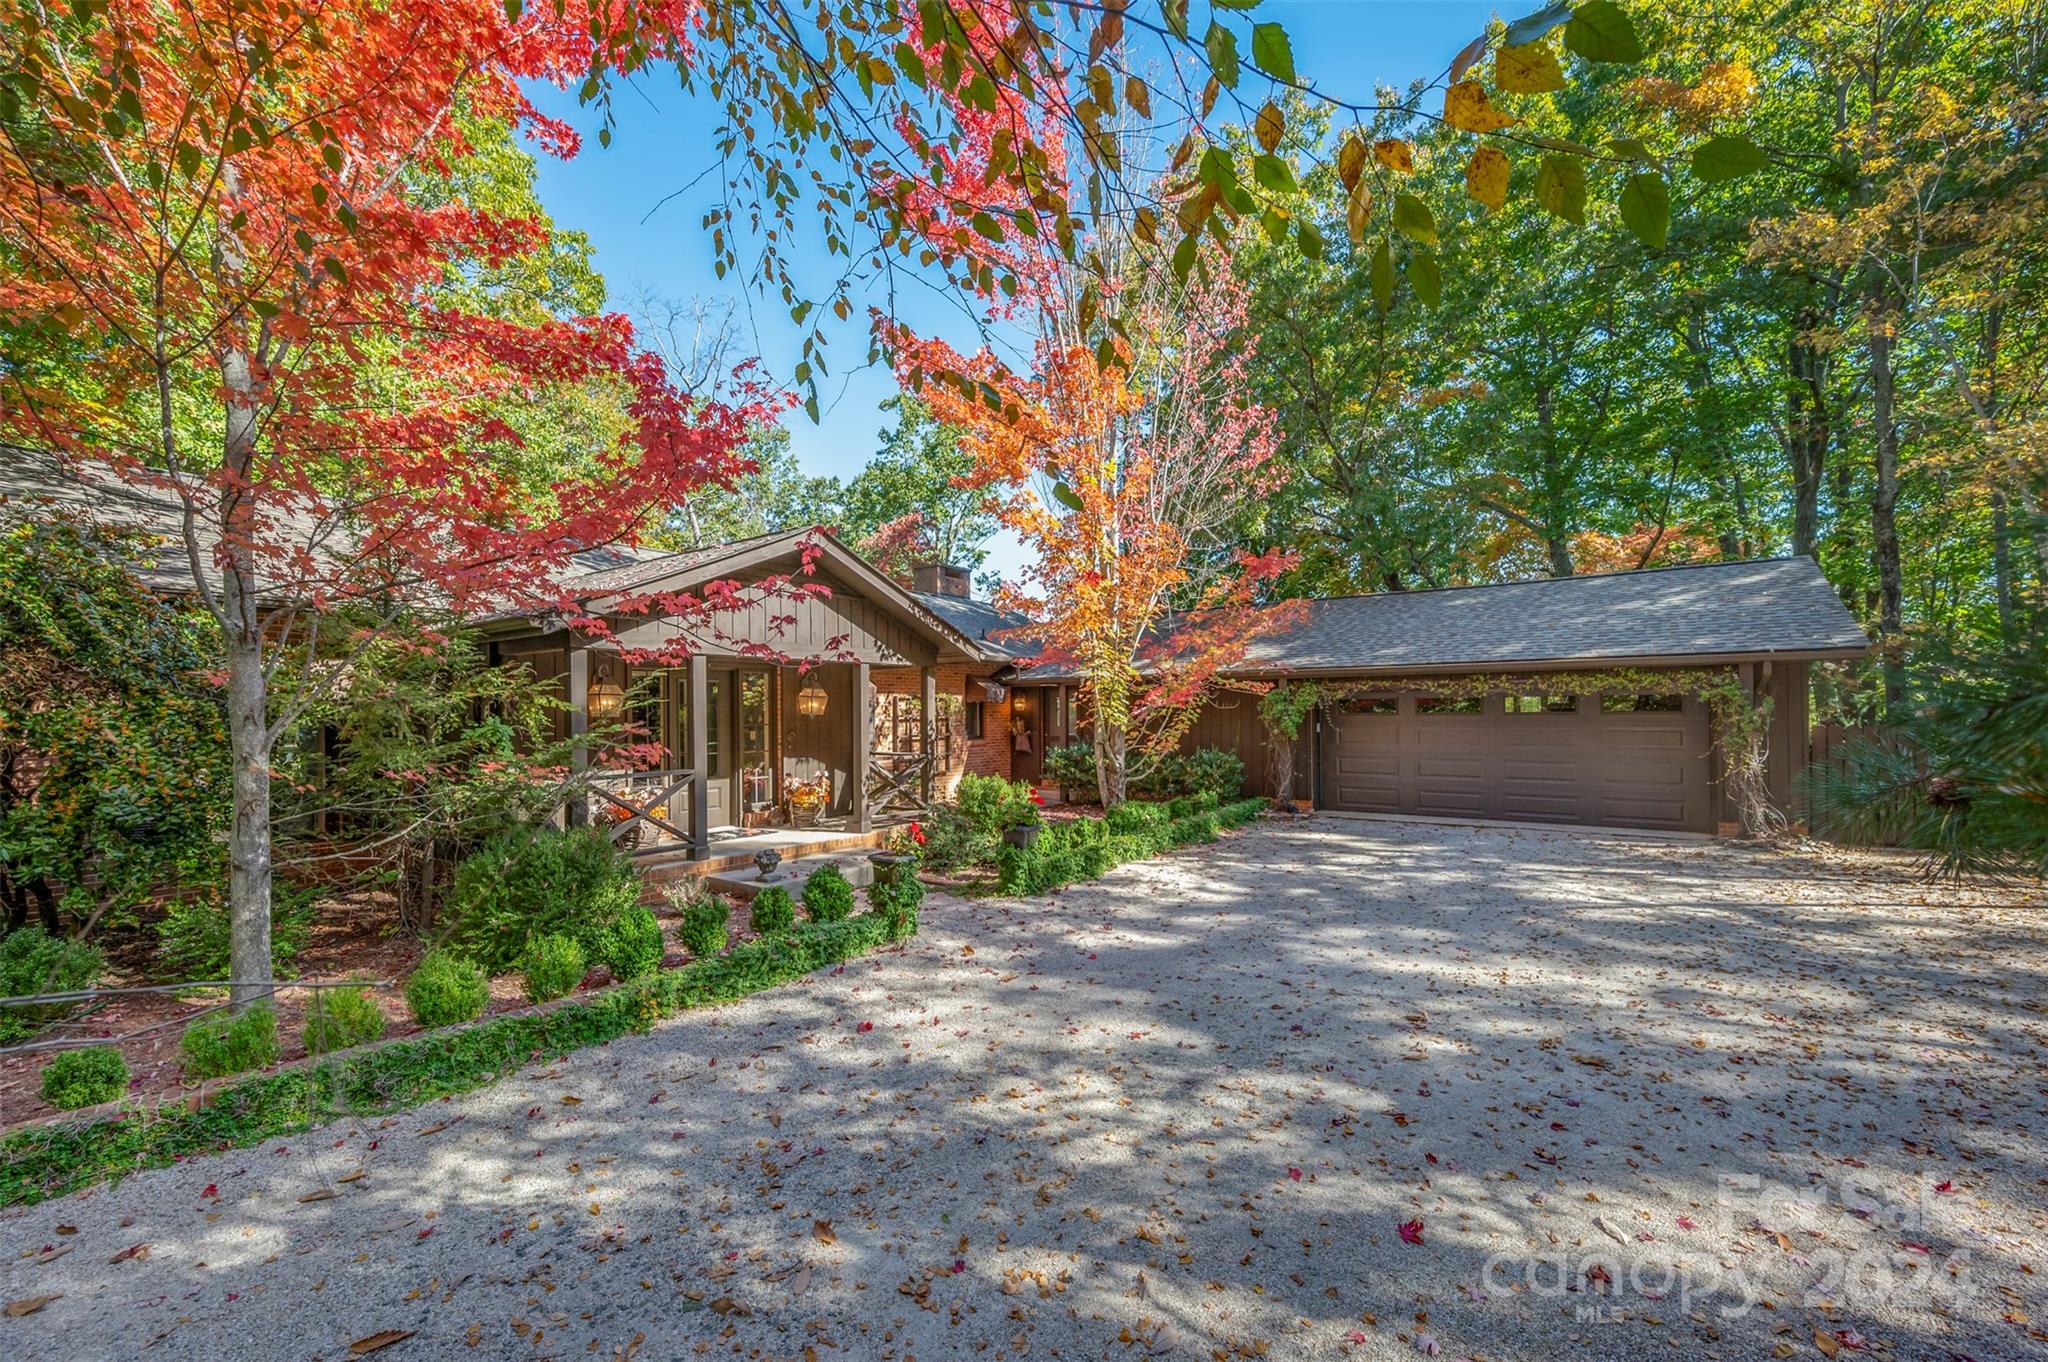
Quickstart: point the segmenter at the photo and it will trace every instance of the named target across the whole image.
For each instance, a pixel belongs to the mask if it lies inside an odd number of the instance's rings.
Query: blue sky
[[[774,376],[785,380],[797,356],[799,334],[778,302],[750,298],[735,281],[716,279],[701,215],[719,200],[716,173],[685,189],[717,159],[711,144],[716,112],[705,100],[688,98],[669,78],[655,74],[618,93],[615,105],[618,123],[609,149],[596,145],[597,117],[569,95],[544,87],[533,92],[540,107],[585,132],[584,152],[571,162],[540,158],[540,197],[559,225],[589,233],[616,307],[628,306],[645,291],[673,299],[731,299],[741,305],[749,351],[760,353]],[[1289,31],[1299,74],[1334,93],[1361,99],[1380,83],[1402,87],[1415,78],[1436,76],[1499,8],[1509,19],[1540,6],[1540,0],[1498,6],[1490,0],[1264,0],[1254,17],[1280,21]],[[877,405],[896,390],[887,369],[862,367],[868,347],[865,316],[857,311],[850,323],[827,326],[834,377],[821,389],[822,419],[815,425],[799,411],[789,417],[793,449],[806,472],[851,477],[871,456],[886,418]],[[967,345],[975,339],[958,309],[927,293],[896,300],[900,317],[914,328]],[[1024,561],[1021,546],[1007,542],[995,546],[989,566],[1009,574]],[[1203,0],[1193,0],[1191,20],[1198,29],[1206,24]],[[889,301],[878,292],[867,301],[886,310]]]

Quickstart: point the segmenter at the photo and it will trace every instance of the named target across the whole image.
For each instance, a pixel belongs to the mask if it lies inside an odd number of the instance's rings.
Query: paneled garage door
[[[1575,695],[1563,693],[1458,699],[1420,694],[1350,697],[1324,726],[1320,805],[1332,810],[1552,822],[1702,832],[1714,831],[1709,763],[1710,731],[1705,705],[1689,697]]]

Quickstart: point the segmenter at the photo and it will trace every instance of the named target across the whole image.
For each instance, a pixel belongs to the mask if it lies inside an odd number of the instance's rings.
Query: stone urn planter
[[[1006,845],[1021,850],[1028,850],[1036,843],[1042,830],[1039,824],[1025,824],[1006,829],[1002,835],[1002,840]]]
[[[781,853],[771,848],[765,848],[754,854],[753,861],[757,867],[759,879],[764,882],[773,880],[777,869],[782,861]]]

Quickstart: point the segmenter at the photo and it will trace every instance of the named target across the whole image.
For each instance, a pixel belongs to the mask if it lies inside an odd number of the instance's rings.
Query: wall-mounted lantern
[[[797,708],[800,715],[809,718],[815,718],[823,715],[827,709],[828,694],[814,676],[807,678],[797,695]]]

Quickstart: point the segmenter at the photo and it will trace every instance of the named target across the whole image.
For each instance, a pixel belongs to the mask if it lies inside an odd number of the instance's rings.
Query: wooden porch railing
[[[871,752],[866,787],[870,815],[894,813],[921,813],[928,808],[927,786],[932,764],[929,752]]]
[[[607,827],[608,836],[615,845],[626,844],[636,851],[669,850],[672,846],[637,847],[643,823],[669,833],[682,848],[698,850],[687,828],[688,819],[671,820],[674,802],[687,803],[688,793],[695,771],[688,769],[669,769],[652,771],[594,772],[591,777],[592,801],[598,804],[597,821]]]

